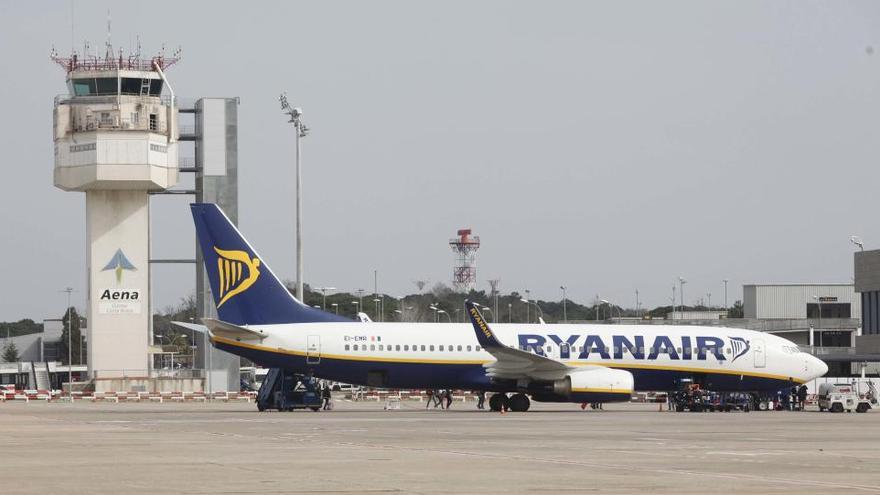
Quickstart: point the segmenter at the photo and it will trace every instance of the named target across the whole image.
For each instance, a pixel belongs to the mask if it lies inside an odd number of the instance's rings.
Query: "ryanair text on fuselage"
[[[663,335],[654,336],[650,345],[646,345],[644,336],[636,335],[631,338],[621,335],[613,335],[610,342],[606,342],[602,336],[589,334],[585,335],[574,334],[564,337],[554,334],[543,335],[531,334],[518,334],[519,349],[530,351],[545,357],[544,348],[549,340],[558,346],[561,359],[587,359],[593,356],[606,360],[615,359],[623,359],[625,354],[636,360],[656,360],[661,354],[672,360],[706,360],[710,355],[719,361],[725,361],[724,348],[724,339],[711,336],[689,336],[671,337]],[[732,361],[743,355],[744,351],[732,357]]]

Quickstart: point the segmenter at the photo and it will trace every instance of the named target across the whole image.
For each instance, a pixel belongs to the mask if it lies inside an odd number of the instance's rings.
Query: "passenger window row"
[[[406,345],[362,344],[345,344],[344,351],[375,351],[432,352],[464,352],[481,351],[481,346],[461,345],[438,345],[435,350],[435,345]],[[681,355],[683,350],[685,355],[700,354],[701,348],[684,348],[679,347],[674,350]],[[616,347],[612,348],[606,346],[603,352],[608,353],[612,352],[616,353],[620,352],[625,354],[631,350],[625,347],[621,348]],[[521,346],[520,350],[532,352],[537,352],[538,349],[543,349],[536,346]],[[637,348],[640,354],[651,354],[655,353],[655,348]],[[585,346],[570,346],[571,352],[584,352]],[[659,348],[656,353],[661,354],[669,353],[667,348]],[[729,355],[733,352],[729,348],[724,348],[722,352]],[[590,352],[601,352],[601,348],[590,348]],[[553,348],[548,345],[545,352],[550,353]],[[708,353],[710,348],[704,348],[701,352]]]
[[[366,344],[345,344],[344,349],[347,351],[377,351],[400,351],[409,352],[411,347],[413,352],[435,352],[435,345],[398,345],[370,344],[369,346]],[[436,351],[445,352],[463,352],[482,351],[479,345],[475,346],[467,345],[447,345],[449,346],[439,345]]]

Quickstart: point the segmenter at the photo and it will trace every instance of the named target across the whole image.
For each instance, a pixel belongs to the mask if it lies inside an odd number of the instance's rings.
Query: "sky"
[[[292,130],[279,109],[278,94],[287,90],[291,103],[301,107],[312,133],[303,141],[305,281],[314,286],[372,289],[376,269],[381,292],[398,295],[416,292],[414,280],[451,283],[453,256],[447,242],[461,228],[470,227],[483,241],[477,256],[478,289],[488,289],[487,279],[501,279],[501,291],[525,291],[542,300],[560,300],[562,284],[571,300],[587,302],[599,297],[633,308],[637,289],[644,307],[668,304],[674,282],[684,276],[686,303],[711,295],[712,304],[723,303],[723,279],[729,279],[729,304],[741,297],[743,284],[777,282],[850,282],[853,269],[851,234],[863,237],[867,249],[879,247],[877,223],[880,138],[880,3],[791,1],[393,2],[19,2],[0,0],[0,46],[4,53],[0,155],[6,186],[0,197],[0,321],[61,316],[69,285],[76,305],[85,306],[85,195],[53,187],[52,97],[65,92],[64,71],[48,59],[52,46],[66,54],[87,39],[94,48],[103,44],[110,8],[113,45],[131,48],[139,36],[145,55],[181,46],[184,59],[167,73],[178,97],[239,96],[240,228],[280,278],[294,279],[294,182]],[[152,199],[153,253],[157,258],[194,256],[194,235],[185,197]],[[154,307],[162,309],[194,291],[193,267],[167,264],[153,270]]]

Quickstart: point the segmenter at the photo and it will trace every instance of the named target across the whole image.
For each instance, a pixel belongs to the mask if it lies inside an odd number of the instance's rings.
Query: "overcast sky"
[[[729,302],[741,297],[741,284],[759,282],[849,282],[852,275],[852,233],[877,248],[880,121],[880,3],[874,2],[285,2],[77,2],[73,9],[74,39],[100,46],[105,37],[107,9],[112,8],[112,43],[129,48],[138,34],[148,55],[165,46],[183,48],[183,60],[167,73],[178,96],[239,96],[240,227],[280,277],[294,279],[294,209],[291,129],[278,109],[278,92],[286,89],[313,131],[304,143],[305,282],[348,290],[372,288],[374,268],[379,270],[380,291],[396,295],[415,291],[413,279],[450,283],[453,257],[447,243],[459,228],[470,227],[483,239],[478,258],[479,289],[498,277],[503,291],[530,289],[537,298],[558,300],[564,283],[572,300],[589,301],[597,294],[623,306],[634,306],[636,288],[647,306],[668,304],[673,281],[684,275],[688,304],[711,291],[713,304],[723,302],[723,279],[730,279]],[[53,186],[52,100],[65,91],[63,70],[47,59],[52,45],[65,54],[71,50],[71,3],[0,1],[0,46],[3,52],[0,148],[6,184],[0,198],[1,320],[58,317],[65,306],[64,286],[74,286],[79,307],[85,300],[85,201],[83,193],[63,192]],[[186,198],[153,198],[154,256],[193,257],[193,231]],[[160,309],[194,290],[193,268],[166,265],[154,271],[154,302]]]

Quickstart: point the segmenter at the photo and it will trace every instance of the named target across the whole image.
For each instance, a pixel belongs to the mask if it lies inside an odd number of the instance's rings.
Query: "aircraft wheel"
[[[869,408],[868,404],[864,403],[861,403],[857,405],[856,412],[859,413],[865,413],[867,412]]]
[[[840,403],[835,403],[831,405],[830,411],[833,413],[840,413],[844,411],[843,405]]]
[[[511,410],[515,412],[525,412],[529,409],[530,405],[530,400],[525,394],[519,393],[512,396],[509,400],[509,405]]]
[[[490,410],[497,412],[501,411],[502,407],[509,408],[509,400],[506,394],[502,393],[496,393],[491,396],[489,402]]]
[[[766,411],[769,409],[769,405],[768,402],[764,401],[760,401],[758,404],[758,405],[757,409],[761,411]]]

